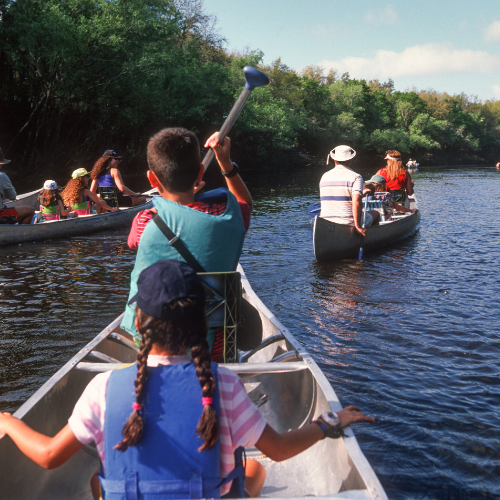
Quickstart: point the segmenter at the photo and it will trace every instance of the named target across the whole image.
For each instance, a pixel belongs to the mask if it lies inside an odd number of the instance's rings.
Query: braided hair
[[[203,403],[203,411],[197,426],[196,431],[204,443],[200,446],[199,451],[211,449],[217,441],[219,433],[219,426],[216,412],[211,402],[215,394],[216,384],[211,368],[211,360],[207,338],[207,325],[203,306],[197,300],[190,298],[181,298],[168,304],[168,321],[161,320],[147,314],[137,307],[135,313],[140,324],[139,331],[142,337],[141,348],[137,359],[138,369],[135,384],[136,401],[133,406],[133,410],[123,429],[124,439],[114,447],[121,451],[138,443],[142,436],[145,422],[142,412],[145,385],[148,373],[147,358],[153,344],[157,345],[176,354],[183,354],[190,349],[197,376],[202,389]]]

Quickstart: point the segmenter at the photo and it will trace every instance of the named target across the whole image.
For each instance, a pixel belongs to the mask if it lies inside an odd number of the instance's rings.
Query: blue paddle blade
[[[251,91],[255,88],[261,86],[269,84],[269,78],[264,73],[257,69],[253,67],[249,66],[244,66],[243,71],[246,81],[245,88]]]
[[[314,218],[315,216],[319,216],[321,212],[321,202],[316,202],[308,207],[308,211],[311,218]]]

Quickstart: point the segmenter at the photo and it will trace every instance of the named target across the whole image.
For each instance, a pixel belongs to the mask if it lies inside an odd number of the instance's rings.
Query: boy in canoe
[[[194,196],[205,184],[202,180],[204,168],[201,162],[199,142],[193,132],[180,128],[167,128],[159,132],[149,140],[147,153],[149,169],[147,175],[152,187],[157,188],[160,196],[153,199],[154,208],[140,212],[134,219],[128,241],[129,247],[138,249],[134,268],[132,272],[129,299],[137,293],[137,280],[142,270],[160,259],[176,259],[185,261],[198,272],[222,272],[235,271],[240,257],[245,233],[249,225],[252,206],[252,198],[238,171],[238,167],[230,159],[230,140],[227,136],[222,143],[218,144],[218,133],[214,133],[204,145],[213,149],[227,187]],[[134,323],[134,305],[127,304],[121,327],[133,335],[137,335]],[[220,334],[215,339],[215,332],[211,330],[209,344],[215,359],[218,352],[223,351],[223,340]]]
[[[53,469],[63,464],[85,445],[95,442],[101,463],[98,478],[106,499],[217,498],[229,492],[231,479],[237,479],[238,491],[231,490],[231,497],[245,498],[244,487],[249,496],[258,497],[266,476],[263,466],[255,460],[246,460],[246,470],[235,466],[234,456],[242,453],[241,447],[256,447],[271,460],[282,461],[295,456],[325,438],[337,439],[344,435],[342,428],[356,422],[374,422],[373,418],[363,415],[356,406],[349,406],[336,413],[324,412],[313,421],[297,429],[279,433],[273,429],[250,399],[240,378],[230,370],[211,362],[208,350],[204,285],[191,267],[177,260],[161,260],[142,271],[138,280],[137,295],[132,298],[136,305],[136,325],[141,338],[141,349],[134,364],[99,374],[87,386],[80,397],[66,426],[53,437],[42,435],[8,413],[0,413],[0,434],[7,434],[25,455],[44,468]],[[99,498],[99,488],[93,480],[94,498]]]

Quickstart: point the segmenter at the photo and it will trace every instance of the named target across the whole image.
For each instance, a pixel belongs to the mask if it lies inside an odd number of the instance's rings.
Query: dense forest
[[[369,155],[377,155],[390,148],[397,149],[422,161],[493,160],[500,151],[500,101],[486,102],[464,95],[450,95],[429,90],[395,91],[392,80],[386,82],[358,80],[313,66],[297,72],[278,59],[269,66],[262,65],[263,55],[259,50],[229,54],[214,18],[204,12],[202,0],[0,0],[0,147],[8,158],[15,160],[18,172],[40,177],[69,172],[77,165],[90,167],[105,149],[114,148],[134,161],[144,161],[147,139],[164,126],[184,126],[196,132],[203,140],[222,123],[244,84],[241,68],[248,64],[258,67],[270,77],[270,85],[255,90],[231,134],[235,159],[243,165],[270,163],[283,167],[297,161],[309,162],[309,158],[324,158],[334,145],[344,142]]]

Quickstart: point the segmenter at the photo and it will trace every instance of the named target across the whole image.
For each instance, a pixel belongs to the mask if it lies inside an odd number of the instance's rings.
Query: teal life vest
[[[226,189],[221,188],[203,194],[203,202],[208,204],[227,200],[227,206],[224,214],[217,216],[205,213],[160,197],[153,197],[153,204],[161,218],[183,243],[206,272],[224,272],[236,270],[244,240],[245,230],[240,208],[235,196]],[[130,291],[121,327],[136,337],[138,334],[134,325],[135,315],[135,303],[129,306],[128,301],[137,294],[137,281],[141,272],[146,268],[161,259],[183,260],[177,250],[171,246],[168,240],[158,227],[154,221],[150,221],[146,226],[140,240],[135,263],[130,282]]]
[[[212,449],[201,452],[197,451],[203,442],[195,431],[203,410],[202,401],[202,391],[193,362],[185,364],[149,367],[143,404],[144,429],[143,436],[137,444],[122,452],[114,448],[123,438],[122,429],[132,411],[132,405],[135,401],[134,383],[137,372],[137,363],[123,369],[115,370],[111,373],[106,390],[106,405],[104,425],[104,446],[105,468],[98,475],[105,500],[145,500],[177,498],[220,498],[220,486],[226,482],[220,475],[220,437]],[[219,390],[217,382],[213,400],[214,408],[219,418]],[[231,479],[245,473],[241,467],[230,474]],[[212,363],[212,373],[217,381],[217,365]]]

